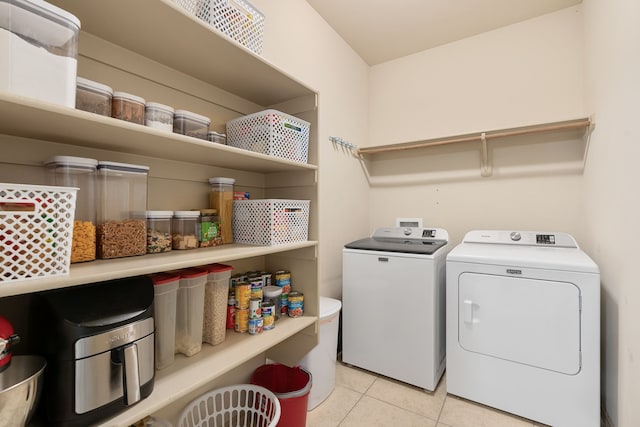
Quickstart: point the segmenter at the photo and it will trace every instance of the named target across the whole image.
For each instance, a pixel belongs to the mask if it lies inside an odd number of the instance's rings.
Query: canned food
[[[235,313],[235,320],[234,327],[235,331],[243,333],[248,331],[249,311],[248,309],[240,309],[236,308]]]
[[[235,327],[235,306],[236,302],[235,299],[230,298],[228,301],[227,311],[226,324],[226,328],[229,329],[234,329]]]
[[[265,302],[262,306],[263,330],[269,330],[275,328],[275,313],[276,309],[274,304],[270,302]]]
[[[254,335],[259,334],[263,332],[263,321],[262,317],[258,318],[252,318],[248,320],[248,330],[251,335]]]
[[[262,276],[259,275],[255,276],[256,275],[249,277],[249,281],[251,288],[251,298],[260,299],[264,298],[263,297],[263,280]]]
[[[235,292],[236,308],[243,309],[248,309],[249,307],[250,296],[251,292],[250,288],[250,284],[246,282],[236,283]]]
[[[291,287],[291,273],[284,270],[280,270],[275,273],[275,284],[283,288],[283,294],[289,294]]]
[[[279,304],[280,316],[284,316],[288,315],[288,294],[281,294],[279,300]]]
[[[263,287],[271,286],[272,278],[272,274],[267,272],[261,272],[261,274],[263,281]]]
[[[300,292],[294,291],[288,294],[288,313],[289,317],[302,317],[304,310],[304,295]]]
[[[233,289],[236,285],[236,284],[247,280],[242,280],[243,276],[242,274],[234,274],[236,275],[232,275],[230,279],[230,288]]]
[[[258,318],[262,316],[261,310],[261,306],[262,300],[258,298],[251,298],[249,302],[249,318],[254,319],[254,318]]]

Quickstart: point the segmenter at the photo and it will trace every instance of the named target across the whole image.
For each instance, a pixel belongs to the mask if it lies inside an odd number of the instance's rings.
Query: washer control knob
[[[411,228],[405,228],[404,231],[404,235],[407,236],[411,235],[412,231]]]
[[[521,234],[518,232],[511,232],[510,235],[511,240],[513,241],[517,241],[521,240]]]

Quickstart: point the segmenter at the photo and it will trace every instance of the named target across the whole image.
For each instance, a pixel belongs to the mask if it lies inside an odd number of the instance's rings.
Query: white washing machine
[[[564,233],[491,231],[472,231],[447,255],[447,391],[452,394],[553,426],[598,427],[600,423],[600,278],[598,266],[579,248],[573,237]]]
[[[342,358],[343,362],[431,391],[435,390],[445,368],[445,275],[446,255],[449,250],[448,235],[445,230],[413,227],[378,228],[370,238],[361,239],[347,244],[343,250],[343,261]]]

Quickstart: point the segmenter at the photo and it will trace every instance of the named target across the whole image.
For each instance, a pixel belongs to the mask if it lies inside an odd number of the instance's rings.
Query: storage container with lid
[[[147,211],[146,213],[147,231],[147,253],[149,254],[166,252],[172,250],[172,225],[173,211]]]
[[[196,228],[196,232],[199,240],[199,247],[207,247],[222,245],[222,240],[220,226],[220,220],[216,209],[201,209]]]
[[[49,181],[51,185],[74,187],[79,189],[76,200],[72,240],[71,263],[96,260],[96,205],[97,199],[95,193],[96,173],[98,161],[94,159],[69,156],[55,156],[45,162],[49,175]]]
[[[68,12],[42,0],[0,0],[0,92],[6,92],[68,107],[74,108],[76,100],[77,55],[80,22],[77,17]]]
[[[200,211],[174,211],[172,223],[172,248],[178,250],[198,248],[198,238],[197,225],[200,214]]]
[[[114,92],[112,99],[112,109],[111,116],[114,118],[138,124],[145,125],[145,106],[146,102],[144,98],[125,92]]]
[[[209,178],[210,190],[210,207],[217,210],[220,220],[222,239],[223,244],[233,243],[233,232],[232,228],[233,212],[234,187],[235,179],[224,177],[214,177]]]
[[[274,285],[270,285],[263,288],[263,300],[270,303],[274,304],[275,309],[274,312],[276,319],[280,318],[280,312],[279,308],[280,304],[280,299],[282,294],[283,288],[279,286]]]
[[[181,353],[187,356],[191,356],[201,351],[202,346],[204,311],[204,303],[205,285],[207,281],[208,271],[192,268],[188,269],[179,270],[180,278],[177,301],[175,351],[177,353]]]
[[[226,134],[220,133],[213,131],[209,131],[207,135],[207,140],[212,141],[210,142],[218,143],[226,145],[227,141]]]
[[[177,303],[177,296],[180,279],[180,275],[176,273],[158,273],[150,275],[154,285],[154,311],[155,333],[155,366],[157,370],[162,369],[168,366],[174,362],[175,348],[176,315]]]
[[[212,345],[216,345],[224,342],[226,331],[226,325],[229,285],[231,274],[233,268],[228,265],[216,263],[198,267],[208,272],[207,281],[205,287],[203,341]]]
[[[147,209],[147,182],[149,167],[115,162],[102,161],[98,163],[98,178],[97,247],[98,258],[114,258],[147,254],[146,219],[143,214]]]
[[[83,78],[79,77],[77,78],[76,99],[76,108],[80,110],[86,111],[106,116],[111,116],[112,108],[112,100],[113,92],[112,88],[106,85]]]
[[[201,139],[207,139],[207,135],[212,121],[207,117],[185,110],[176,110],[174,113],[173,132]]]
[[[145,125],[157,129],[169,132],[173,132],[174,109],[169,106],[155,102],[146,102],[145,111]]]

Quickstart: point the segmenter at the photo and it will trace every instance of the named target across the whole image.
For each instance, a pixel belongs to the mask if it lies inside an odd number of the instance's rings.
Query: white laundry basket
[[[320,297],[319,338],[319,344],[310,351],[299,363],[302,367],[311,373],[314,379],[314,383],[309,396],[308,401],[307,410],[312,410],[326,399],[334,389],[335,385],[335,381],[337,360],[337,348],[339,325],[339,315],[341,307],[341,301],[326,297]]]
[[[193,400],[181,413],[177,427],[222,427],[226,426],[249,427],[275,427],[279,422],[281,410],[279,401],[275,394],[263,387],[250,384],[239,384],[213,390]]]

